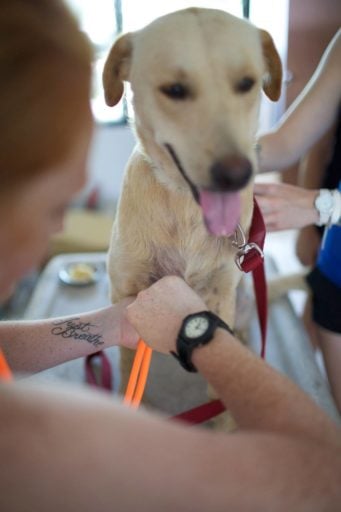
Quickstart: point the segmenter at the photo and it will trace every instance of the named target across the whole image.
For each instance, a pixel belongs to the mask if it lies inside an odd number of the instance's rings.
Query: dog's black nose
[[[252,174],[252,163],[246,158],[238,156],[226,156],[213,164],[210,170],[213,188],[218,190],[231,191],[236,191],[244,187],[249,180]]]

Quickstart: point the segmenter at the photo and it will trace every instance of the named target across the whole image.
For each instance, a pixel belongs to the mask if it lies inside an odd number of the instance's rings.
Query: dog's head
[[[218,10],[192,8],[170,14],[156,20],[142,30],[119,37],[111,50],[105,65],[103,76],[106,101],[111,107],[119,101],[123,93],[123,81],[129,81],[132,89],[136,128],[146,152],[154,162],[158,178],[169,186],[188,190],[189,185],[195,198],[202,206],[207,225],[212,232],[221,235],[221,230],[228,231],[238,222],[240,211],[240,191],[250,183],[255,167],[254,141],[257,125],[261,88],[272,101],[279,99],[281,84],[281,62],[270,35],[245,21]]]

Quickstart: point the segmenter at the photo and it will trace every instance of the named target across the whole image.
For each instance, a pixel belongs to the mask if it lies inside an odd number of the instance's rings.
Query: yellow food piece
[[[90,281],[93,279],[94,275],[94,268],[88,264],[82,263],[78,263],[69,267],[68,274],[69,272],[69,276],[73,281],[84,282]]]

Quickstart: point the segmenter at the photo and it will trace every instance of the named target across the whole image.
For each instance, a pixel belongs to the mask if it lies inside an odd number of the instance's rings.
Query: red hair
[[[92,51],[88,39],[80,31],[74,19],[60,0],[2,0],[0,13],[0,188],[2,192],[9,191],[20,182],[24,182],[65,158],[76,141],[83,124],[88,117],[89,107]]]

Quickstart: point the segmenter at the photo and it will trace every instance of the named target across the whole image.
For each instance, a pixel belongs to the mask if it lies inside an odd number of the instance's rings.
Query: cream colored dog
[[[281,83],[281,63],[269,34],[245,21],[218,10],[191,8],[170,14],[158,19],[140,31],[123,35],[113,45],[105,65],[103,77],[106,101],[111,106],[117,104],[123,93],[123,81],[131,82],[136,127],[139,143],[128,164],[113,230],[109,259],[113,302],[138,293],[166,274],[181,275],[204,299],[209,308],[222,317],[230,326],[234,326],[235,304],[235,291],[242,274],[234,262],[235,250],[230,242],[238,224],[248,233],[253,207],[253,176],[256,165],[254,146],[262,88],[273,101],[279,98]],[[124,388],[133,352],[122,358],[122,375]]]

